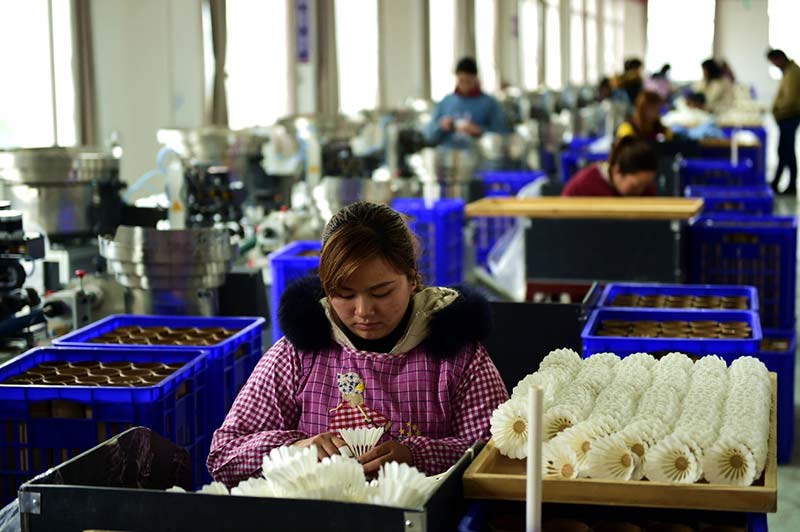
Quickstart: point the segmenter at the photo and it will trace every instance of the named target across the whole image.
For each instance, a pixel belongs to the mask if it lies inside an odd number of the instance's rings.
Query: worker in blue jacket
[[[458,61],[455,72],[457,81],[454,93],[448,95],[436,105],[431,121],[426,128],[425,133],[430,143],[449,148],[468,148],[483,132],[508,133],[509,129],[506,122],[503,109],[495,98],[481,91],[476,61],[469,56]]]

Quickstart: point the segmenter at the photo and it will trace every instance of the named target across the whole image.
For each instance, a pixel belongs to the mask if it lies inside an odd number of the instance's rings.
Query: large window
[[[562,86],[562,74],[561,63],[562,57],[561,50],[560,11],[559,0],[545,0],[545,84],[552,89],[560,89]]]
[[[0,147],[36,147],[54,145],[74,145],[76,141],[76,103],[73,64],[71,0],[27,0],[23,2],[0,1],[0,70],[7,75],[0,85]]]
[[[798,16],[800,13],[800,3],[796,0],[769,0],[768,6],[769,26],[769,45],[773,48],[782,49],[791,59],[800,60],[800,39],[797,34],[798,30],[797,26]]]
[[[525,89],[530,90],[537,88],[539,84],[539,42],[540,36],[538,6],[538,0],[522,0],[520,4],[519,15],[519,32],[521,48],[520,60],[522,75],[523,85]]]
[[[586,29],[585,33],[586,39],[585,45],[586,53],[586,81],[590,83],[594,83],[598,81],[598,56],[597,52],[598,40],[597,0],[586,0]]]
[[[581,84],[585,82],[584,63],[585,59],[584,42],[584,11],[583,0],[571,0],[570,37],[570,81],[575,84]]]
[[[699,79],[702,73],[700,63],[713,55],[713,46],[715,11],[715,0],[650,0],[647,5],[647,63],[649,68],[657,69],[667,62],[671,64],[671,76],[678,81],[686,81]],[[676,28],[679,28],[679,38],[676,38]]]
[[[496,15],[494,0],[475,0],[475,23],[476,59],[478,64],[482,87],[486,92],[494,92],[499,88],[495,57]]]
[[[606,74],[612,75],[621,71],[623,67],[623,39],[624,5],[622,0],[603,0],[603,63]]]
[[[344,113],[352,114],[365,109],[377,108],[379,84],[378,63],[378,11],[377,0],[335,0],[336,33],[338,68],[340,110]]]
[[[289,104],[287,41],[287,0],[273,0],[269,2],[258,0],[237,0],[226,3],[226,22],[227,42],[226,65],[226,90],[227,94],[229,126],[234,129],[260,125],[269,125],[288,114]]]
[[[455,61],[454,53],[455,39],[455,0],[435,0],[429,2],[429,33],[431,98],[437,101],[441,99],[453,90]]]

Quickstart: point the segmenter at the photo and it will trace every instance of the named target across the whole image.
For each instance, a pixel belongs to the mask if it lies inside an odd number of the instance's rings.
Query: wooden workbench
[[[700,198],[641,197],[539,197],[537,198],[486,198],[467,204],[465,212],[468,217],[513,217],[546,218],[602,219],[661,220],[687,220],[701,213],[704,201]]]

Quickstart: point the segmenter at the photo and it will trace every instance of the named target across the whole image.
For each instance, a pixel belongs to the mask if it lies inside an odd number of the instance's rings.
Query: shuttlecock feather
[[[496,447],[500,453],[511,458],[522,459],[528,454],[526,448],[529,435],[527,421],[527,410],[524,401],[512,399],[501,404],[493,413],[490,422],[492,437]]]
[[[580,467],[575,452],[567,445],[551,441],[544,444],[542,451],[542,460],[543,476],[551,478],[557,478],[572,479],[577,478]]]
[[[594,478],[618,480],[630,480],[635,469],[638,458],[630,449],[623,438],[618,433],[596,440],[587,454],[586,462],[583,469],[588,477]]]
[[[702,477],[702,466],[688,443],[673,435],[662,440],[647,452],[644,470],[646,476],[650,481],[681,483],[694,483]]]
[[[732,439],[722,439],[714,444],[704,455],[703,462],[705,477],[710,483],[734,485],[739,486],[750,486],[756,479],[757,471],[755,458],[748,447]]]
[[[339,434],[353,454],[353,456],[357,458],[362,456],[373,448],[384,433],[383,427],[375,428],[362,428],[340,429]]]

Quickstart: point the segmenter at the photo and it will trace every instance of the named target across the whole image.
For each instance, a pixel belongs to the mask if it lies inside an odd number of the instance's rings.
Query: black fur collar
[[[453,286],[459,293],[459,297],[451,304],[431,317],[430,332],[423,345],[437,358],[448,358],[456,354],[469,344],[485,340],[491,331],[491,313],[487,300],[475,290],[464,286]],[[281,297],[278,316],[281,329],[290,342],[300,351],[316,352],[329,346],[333,343],[330,324],[319,301],[324,295],[319,277],[306,277],[289,285]]]

